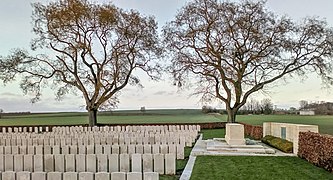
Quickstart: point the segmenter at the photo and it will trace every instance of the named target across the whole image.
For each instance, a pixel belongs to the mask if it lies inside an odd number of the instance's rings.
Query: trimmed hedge
[[[244,125],[244,132],[246,136],[249,136],[256,140],[258,140],[262,139],[263,135],[263,127],[261,126],[257,126],[251,125],[244,123],[239,123]]]
[[[293,143],[287,140],[277,137],[271,136],[272,135],[269,135],[265,136],[262,140],[263,143],[267,144],[276,148],[286,153],[292,153],[293,151]]]
[[[303,158],[317,166],[325,169],[330,172],[333,172],[333,137],[329,135],[322,135],[318,133],[310,132],[300,132],[298,146],[299,144],[298,153],[299,158]]]

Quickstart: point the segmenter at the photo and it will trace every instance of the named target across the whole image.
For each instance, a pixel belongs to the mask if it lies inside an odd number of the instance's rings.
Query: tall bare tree
[[[18,74],[23,76],[21,87],[25,93],[34,93],[35,97],[31,101],[36,101],[40,99],[42,87],[51,86],[56,88],[56,97],[61,98],[73,89],[82,94],[86,104],[86,108],[89,113],[89,125],[93,126],[97,124],[96,114],[99,108],[109,105],[113,106],[117,100],[117,93],[123,89],[127,84],[141,85],[139,78],[132,74],[136,69],[140,69],[147,73],[149,77],[156,79],[160,68],[157,61],[157,57],[161,54],[161,49],[159,45],[157,31],[157,24],[153,17],[146,17],[133,10],[129,11],[125,11],[116,7],[112,4],[96,4],[86,0],[59,0],[45,5],[38,3],[33,4],[33,30],[37,38],[33,40],[32,45],[33,53],[28,53],[23,50],[16,50],[1,62],[4,74],[2,78],[12,79]]]
[[[266,98],[262,100],[261,103],[262,113],[267,114],[272,114],[273,110],[273,104],[271,100],[271,99]]]
[[[302,101],[299,101],[300,108],[299,109],[301,110],[307,108],[308,104],[309,105],[308,101],[304,100],[300,100]]]
[[[194,0],[183,7],[176,16],[174,20],[168,23],[164,28],[164,42],[170,51],[172,60],[171,71],[176,82],[180,85],[184,85],[187,80],[192,79],[197,80],[197,93],[202,93],[205,99],[217,98],[225,103],[228,114],[228,122],[236,122],[236,112],[244,105],[251,94],[263,89],[266,85],[274,82],[282,78],[288,78],[295,75],[304,75],[308,72],[316,72],[326,78],[329,74],[331,69],[330,58],[332,58],[333,49],[332,40],[333,34],[332,29],[328,27],[325,21],[314,18],[306,18],[299,24],[286,17],[280,17],[267,10],[264,1],[254,2],[245,0],[238,3],[229,1],[207,0]]]
[[[0,119],[2,119],[2,115],[4,111],[4,110],[0,108]]]

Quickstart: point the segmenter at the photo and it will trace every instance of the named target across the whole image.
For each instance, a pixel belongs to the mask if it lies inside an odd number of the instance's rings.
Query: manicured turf
[[[320,168],[316,167],[302,159],[295,157],[223,157],[199,156],[195,164],[192,179],[277,179],[333,179],[333,175]],[[137,110],[127,111],[117,111],[110,113],[99,113],[98,119],[98,123],[112,124],[125,124],[140,123],[144,124],[151,123],[186,123],[209,122],[226,122],[226,115],[204,114],[199,110],[192,110],[182,109],[180,110],[147,110],[144,114]],[[71,125],[88,123],[88,113],[57,113],[37,114],[13,116],[6,116],[0,120],[0,126],[9,126],[16,125],[20,126],[27,125]],[[243,115],[237,117],[237,121],[255,125],[262,125],[263,122],[286,122],[291,123],[314,124],[319,125],[321,133],[333,134],[333,116],[308,116],[286,115]],[[177,170],[177,175],[173,176],[160,176],[160,179],[167,180],[173,180],[179,178],[182,170],[185,166],[190,152],[190,148],[185,149],[187,155],[185,160],[177,160],[176,166]],[[214,129],[210,130],[202,130],[204,139],[210,139],[219,137],[223,138],[225,134],[224,129]]]
[[[333,179],[333,174],[330,173],[309,163],[306,161],[297,157],[266,157],[244,156],[198,156],[195,163],[191,178],[191,180],[220,180],[224,179],[228,180],[231,179],[240,180],[244,179],[263,180],[271,180],[292,179],[299,180],[297,179],[305,180],[324,179],[326,180]]]
[[[249,124],[262,126],[264,121],[265,122],[279,122],[288,123],[305,124],[318,125],[319,127],[319,132],[325,134],[329,134],[333,135],[333,116],[310,116],[290,115],[237,115],[237,121]],[[226,121],[227,118],[226,115],[215,115],[215,117],[220,119],[222,121]]]
[[[224,138],[225,136],[225,129],[204,129],[200,131],[203,133],[203,140],[211,139],[216,138]]]
[[[98,123],[105,124],[123,124],[166,123],[187,123],[210,122],[225,122],[227,118],[226,115],[206,114],[201,113],[201,110],[195,109],[163,109],[161,110],[147,110],[144,114],[138,110],[115,111],[106,113],[99,113],[98,118]],[[86,124],[88,123],[88,114],[85,112],[79,112],[77,113],[57,113],[37,114],[13,116],[4,116],[0,121],[0,126],[23,125],[63,125]],[[333,134],[333,116],[310,116],[288,115],[237,115],[237,121],[255,125],[261,125],[265,122],[280,122],[304,124],[313,124],[318,125],[321,133],[329,134]]]
[[[176,110],[148,110],[144,113],[137,111],[132,110],[130,111],[117,111],[110,113],[99,113],[98,118],[98,123],[103,124],[133,124],[140,123],[138,124],[151,123],[185,123],[208,122],[219,122],[223,120],[215,117],[214,115],[204,114],[199,110],[187,109],[178,109]],[[50,113],[46,114],[33,114],[29,115],[9,116],[4,116],[0,121],[0,126],[21,125],[60,125],[79,124],[83,124],[88,123],[88,117],[87,113]]]

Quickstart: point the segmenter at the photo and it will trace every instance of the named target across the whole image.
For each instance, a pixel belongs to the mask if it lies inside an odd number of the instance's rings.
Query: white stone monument
[[[226,132],[225,139],[227,143],[227,144],[232,145],[245,145],[244,132],[244,125],[235,123],[227,123],[226,126]]]

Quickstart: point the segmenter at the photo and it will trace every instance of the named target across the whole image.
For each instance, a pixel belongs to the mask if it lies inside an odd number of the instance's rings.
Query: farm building
[[[315,115],[315,111],[313,110],[300,110],[299,115],[307,116],[311,116]]]

